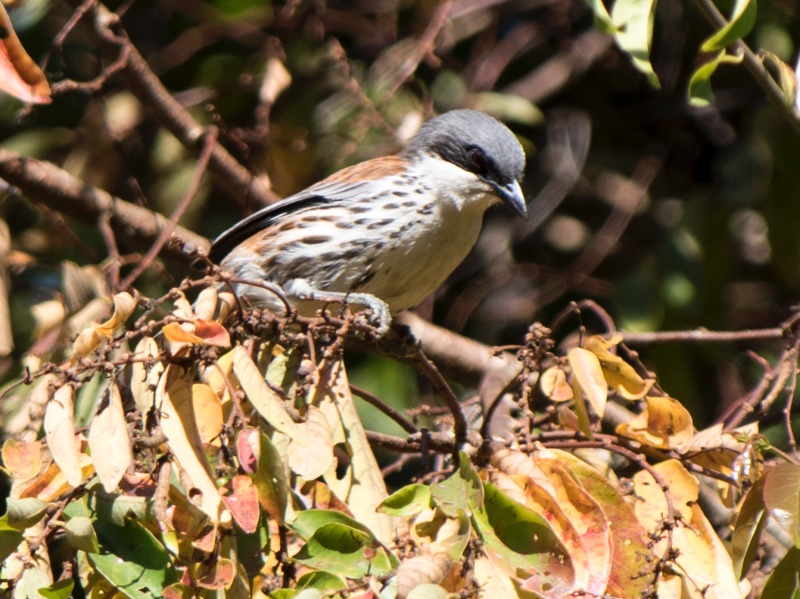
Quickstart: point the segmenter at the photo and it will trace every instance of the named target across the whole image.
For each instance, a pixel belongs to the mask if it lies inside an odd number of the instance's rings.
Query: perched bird
[[[310,187],[250,215],[220,235],[211,246],[209,259],[237,278],[277,284],[291,304],[304,314],[312,314],[327,302],[342,302],[351,307],[369,307],[380,336],[389,329],[391,314],[414,306],[436,290],[465,258],[478,238],[485,210],[495,203],[507,203],[521,216],[527,216],[525,200],[520,187],[525,163],[523,148],[509,129],[494,118],[476,110],[454,110],[427,121],[399,154],[377,158],[345,168]],[[282,314],[285,304],[266,288],[236,282],[233,290],[252,304]]]

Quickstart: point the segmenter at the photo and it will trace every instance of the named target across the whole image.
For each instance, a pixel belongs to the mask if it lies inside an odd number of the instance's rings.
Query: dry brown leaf
[[[127,425],[120,393],[116,384],[112,381],[99,407],[98,412],[91,423],[88,435],[88,440],[93,463],[98,476],[106,492],[110,493],[114,491],[133,460],[131,444],[128,434]]]
[[[136,307],[136,299],[128,293],[124,292],[114,295],[113,300],[114,309],[111,317],[103,323],[88,325],[77,337],[73,343],[73,357],[84,357],[96,349],[103,339],[112,336],[116,329],[122,325],[133,312]]]
[[[131,391],[138,410],[142,415],[146,415],[155,405],[155,390],[165,367],[162,361],[156,360],[149,367],[143,362],[133,362],[131,369]],[[157,342],[151,337],[143,337],[137,345],[134,351],[135,358],[155,358],[160,352]]]
[[[298,433],[290,438],[287,457],[290,468],[297,474],[307,480],[313,480],[323,475],[331,466],[334,459],[334,451],[333,434],[325,415],[317,406],[311,405],[308,409],[307,420],[296,428]]]
[[[42,104],[49,104],[51,100],[51,94],[49,85],[43,72],[24,50],[14,30],[10,19],[4,6],[0,3],[0,28],[4,34],[0,38],[0,90],[27,103]]]
[[[309,394],[312,406],[323,403],[321,397],[326,396],[334,402],[339,412],[342,426],[346,435],[346,442],[351,459],[348,470],[350,485],[345,495],[340,493],[336,486],[336,474],[329,471],[325,476],[325,480],[338,496],[345,500],[349,507],[382,543],[390,544],[394,536],[394,518],[386,514],[377,512],[377,508],[388,495],[383,477],[356,410],[343,362],[323,360],[317,371],[319,378],[316,386]]]
[[[403,561],[397,569],[397,599],[405,598],[416,587],[422,584],[438,583],[444,580],[453,564],[452,559],[445,553],[437,553],[439,554],[417,556]]]
[[[76,436],[74,421],[74,389],[69,385],[64,385],[55,391],[45,410],[44,427],[49,450],[54,460],[62,471],[71,486],[76,487],[82,482],[80,441]]]
[[[213,320],[216,311],[218,295],[215,287],[205,287],[200,293],[194,305],[194,317],[201,320]]]
[[[250,402],[271,427],[291,438],[300,435],[298,425],[294,422],[284,406],[283,399],[274,391],[268,385],[244,347],[238,346],[233,349],[233,370],[239,380],[241,386]]]
[[[275,57],[269,57],[267,61],[261,85],[259,89],[259,100],[264,104],[268,106],[272,105],[283,91],[291,84],[292,78],[290,73],[279,58]]]

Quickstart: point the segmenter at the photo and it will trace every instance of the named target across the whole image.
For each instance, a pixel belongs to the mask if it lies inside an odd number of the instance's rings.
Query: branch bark
[[[52,163],[21,156],[12,151],[0,148],[0,177],[31,199],[66,215],[94,225],[101,216],[108,215],[110,225],[116,236],[126,240],[140,248],[148,248],[169,223],[167,218],[150,210],[127,202],[100,189],[90,186]],[[178,225],[173,232],[189,246],[206,249],[210,246],[207,239]],[[184,263],[188,263],[189,257],[181,251],[168,246],[163,252]]]

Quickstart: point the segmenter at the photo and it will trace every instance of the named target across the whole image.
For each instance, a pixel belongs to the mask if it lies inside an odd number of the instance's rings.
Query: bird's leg
[[[349,293],[329,291],[321,291],[313,288],[308,281],[301,279],[293,279],[285,289],[289,298],[294,297],[300,300],[328,303],[333,302],[351,306],[356,305],[370,309],[372,313],[372,322],[376,325],[378,337],[384,337],[388,331],[391,324],[391,315],[387,304],[376,296],[366,293]]]

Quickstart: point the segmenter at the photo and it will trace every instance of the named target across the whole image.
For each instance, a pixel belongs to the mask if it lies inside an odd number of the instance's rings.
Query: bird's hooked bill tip
[[[522,218],[527,218],[527,206],[525,198],[519,183],[516,179],[500,188],[502,201],[512,207]]]

